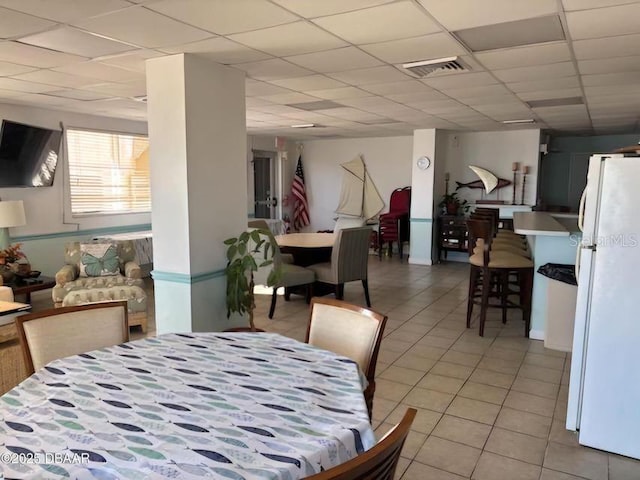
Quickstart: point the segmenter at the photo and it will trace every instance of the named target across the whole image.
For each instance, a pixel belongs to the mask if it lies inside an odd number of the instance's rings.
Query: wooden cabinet
[[[444,257],[446,260],[448,251],[468,252],[468,233],[465,216],[458,216],[444,215],[438,218],[438,260],[444,251]]]

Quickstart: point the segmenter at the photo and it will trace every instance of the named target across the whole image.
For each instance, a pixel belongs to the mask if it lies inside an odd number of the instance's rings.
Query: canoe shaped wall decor
[[[491,193],[493,190],[503,188],[511,184],[512,182],[506,179],[499,178],[489,171],[480,167],[474,166],[469,166],[469,168],[477,174],[480,179],[466,183],[456,182],[457,185],[456,190],[463,188],[481,189],[484,188],[487,194]]]

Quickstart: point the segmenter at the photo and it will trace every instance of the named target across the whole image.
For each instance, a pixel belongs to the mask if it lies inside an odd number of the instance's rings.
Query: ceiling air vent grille
[[[417,61],[403,64],[402,67],[407,70],[413,75],[420,78],[442,72],[449,72],[449,73],[470,71],[470,69],[459,57],[455,56],[453,57],[449,57],[431,60]]]

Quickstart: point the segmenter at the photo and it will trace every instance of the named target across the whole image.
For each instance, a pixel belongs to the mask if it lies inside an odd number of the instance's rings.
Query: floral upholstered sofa
[[[106,301],[126,300],[128,305],[128,317],[130,326],[140,325],[144,333],[147,328],[147,298],[139,265],[133,261],[135,254],[134,242],[128,240],[111,242],[98,241],[88,242],[70,242],[65,245],[65,264],[56,274],[56,284],[52,292],[52,297],[56,306],[69,306]]]

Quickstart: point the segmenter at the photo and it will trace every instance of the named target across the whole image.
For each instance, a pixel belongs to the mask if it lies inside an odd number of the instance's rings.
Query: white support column
[[[246,211],[247,199],[245,94],[244,73],[189,54],[180,54],[147,60],[148,120],[151,164],[152,220],[154,255],[155,314],[157,333],[222,330],[232,325],[227,321],[225,302],[226,279],[224,273],[226,262],[224,239],[237,235],[246,229]]]
[[[410,219],[411,226],[410,251],[409,264],[432,265],[432,259],[433,212],[434,192],[434,174],[436,158],[436,129],[431,129],[414,130],[413,143],[412,172],[412,192]],[[420,169],[416,162],[422,156],[427,156],[431,161],[431,166],[424,170]]]

